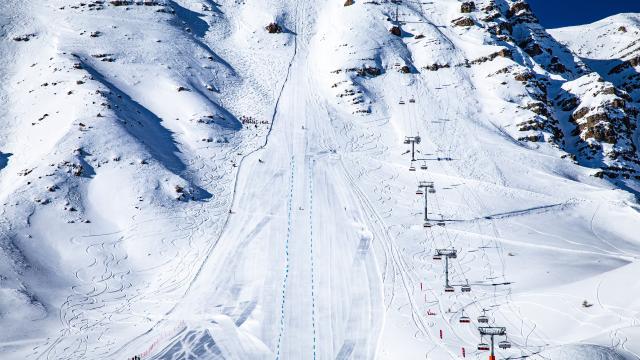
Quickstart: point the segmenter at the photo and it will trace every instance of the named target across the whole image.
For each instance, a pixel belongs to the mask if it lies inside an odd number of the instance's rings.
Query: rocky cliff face
[[[591,163],[603,169],[595,175],[611,178],[640,179],[638,150],[639,144],[638,128],[640,101],[640,31],[638,14],[621,14],[588,25],[554,30],[550,32],[565,46],[573,51],[589,71],[587,75],[564,84],[565,94],[559,94],[558,101],[568,106],[560,106],[565,117],[570,110],[569,121],[576,126],[574,133],[578,138],[575,142],[580,144],[576,149],[585,163]]]
[[[638,127],[640,103],[640,45],[637,15],[622,15],[603,20],[595,24],[549,32],[541,26],[526,1],[478,1],[471,5],[464,3],[460,11],[464,14],[464,25],[459,19],[453,22],[457,26],[475,26],[485,29],[491,36],[489,41],[504,48],[515,63],[496,72],[493,76],[504,78],[506,85],[514,79],[523,85],[518,101],[521,110],[531,113],[530,119],[517,124],[519,132],[512,135],[520,141],[531,142],[546,141],[566,151],[567,156],[581,165],[594,168],[594,176],[617,179],[635,189],[640,178],[640,166]]]

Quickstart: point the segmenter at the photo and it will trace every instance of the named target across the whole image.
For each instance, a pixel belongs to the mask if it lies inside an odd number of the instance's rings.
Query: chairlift
[[[446,292],[451,293],[455,292],[455,289],[451,286],[446,286],[444,290]]]
[[[498,347],[502,349],[507,349],[511,348],[511,343],[509,341],[505,340],[498,342]]]
[[[467,316],[464,314],[464,310],[462,310],[462,312],[461,316],[459,320],[460,323],[466,324],[471,322],[471,319]]]
[[[461,292],[471,292],[471,288],[468,284],[461,286]]]
[[[477,321],[479,322],[477,323],[481,323],[485,324],[489,322],[489,319],[487,315],[486,317],[486,310],[483,310],[483,314],[479,316],[478,317]]]
[[[423,195],[424,193],[425,192],[421,189],[419,189],[416,191],[416,195]]]

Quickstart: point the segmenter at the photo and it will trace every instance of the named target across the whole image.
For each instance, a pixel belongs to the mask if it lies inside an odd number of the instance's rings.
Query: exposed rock
[[[517,15],[518,13],[523,12],[527,12],[527,13],[531,11],[529,4],[524,1],[518,1],[511,6],[507,13],[508,18],[509,17],[513,17]]]
[[[273,23],[268,24],[265,28],[268,32],[269,33],[273,34],[276,33],[282,33],[283,30],[281,26],[275,22],[271,22]]]
[[[469,27],[475,25],[474,20],[468,17],[460,17],[462,18],[454,19],[452,22],[454,26],[467,27]]]
[[[365,66],[364,65],[360,68],[356,69],[357,74],[360,76],[370,76],[375,77],[380,75],[382,71],[378,68],[377,67]]]
[[[523,73],[519,73],[514,76],[514,79],[518,81],[525,82],[530,80],[534,78],[534,74],[530,72],[521,72]]]
[[[547,67],[549,71],[556,73],[563,73],[568,71],[568,69],[563,64],[559,62],[559,58],[554,56],[551,60],[549,65]]]
[[[441,64],[436,63],[434,64],[425,66],[424,69],[431,71],[436,71],[442,68],[450,68],[450,66],[449,64],[445,64],[441,65]]]
[[[13,40],[19,42],[24,41],[22,42],[26,42],[28,41],[32,38],[36,36],[37,35],[32,33],[30,34],[26,34],[13,37]]]
[[[394,35],[400,37],[402,35],[402,31],[400,27],[398,26],[394,26],[390,28],[389,32]]]
[[[475,2],[471,1],[469,1],[461,4],[461,13],[470,13],[476,10],[476,7]]]
[[[511,50],[504,48],[500,50],[487,56],[482,57],[469,62],[468,64],[478,64],[493,60],[497,58],[497,57],[512,58],[512,54]]]
[[[616,66],[609,71],[609,75],[620,73],[625,70],[633,67],[640,66],[640,55],[637,56],[631,59],[627,60]]]
[[[551,117],[549,110],[544,103],[540,102],[533,102],[535,103],[530,103],[525,106],[524,109],[529,110],[539,115],[546,117]]]

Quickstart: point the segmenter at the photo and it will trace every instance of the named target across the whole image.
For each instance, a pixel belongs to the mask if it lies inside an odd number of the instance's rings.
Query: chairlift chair
[[[486,316],[484,311],[483,309],[483,314],[479,316],[478,317],[477,321],[479,322],[477,323],[481,323],[485,324],[489,322],[489,320],[488,316]]]
[[[412,98],[408,101],[411,103],[415,103],[415,99]]]
[[[462,310],[462,312],[461,316],[459,320],[460,323],[466,324],[471,322],[471,319],[467,316],[464,314],[464,310]]]
[[[488,344],[484,343],[479,343],[477,349],[480,351],[488,351],[490,350],[490,346]]]
[[[468,284],[461,286],[461,292],[471,292],[471,288]]]
[[[437,225],[443,227],[441,226],[445,226],[445,222],[443,221],[439,221],[441,222],[437,222]]]
[[[433,260],[442,260],[442,256],[438,254],[434,254],[436,255],[433,255]]]
[[[498,347],[502,349],[507,349],[511,348],[511,343],[509,341],[505,340],[498,342]]]
[[[406,144],[410,144],[410,140],[407,138],[406,137],[403,143]]]
[[[432,224],[428,222],[425,222],[423,225],[424,228],[431,228],[432,226]]]
[[[426,164],[427,163],[423,164],[420,166],[421,171],[422,170],[427,170],[428,168]]]
[[[450,293],[455,292],[455,289],[451,286],[446,286],[444,290],[446,292]]]
[[[405,104],[404,100],[400,100],[399,103],[400,105],[404,105]]]
[[[435,188],[429,188],[429,193],[436,193],[436,192]]]
[[[425,192],[421,189],[419,189],[416,191],[416,195],[423,195],[424,193]]]

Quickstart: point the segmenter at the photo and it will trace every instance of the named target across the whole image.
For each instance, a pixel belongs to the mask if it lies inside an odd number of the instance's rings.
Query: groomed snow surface
[[[404,4],[399,9],[406,20],[403,38],[388,33],[395,6],[386,2],[345,6],[343,1],[236,0],[177,0],[115,6],[107,2],[5,0],[0,3],[0,122],[0,194],[3,203],[0,224],[0,358],[5,359],[189,359],[455,359],[487,359],[488,353],[475,350],[480,340],[477,318],[485,308],[492,326],[505,326],[512,349],[497,349],[498,359],[638,359],[640,355],[640,207],[632,190],[624,191],[566,158],[562,150],[547,143],[522,143],[514,139],[515,126],[530,116],[514,106],[523,88],[491,74],[514,62],[502,56],[482,64],[424,71],[425,65],[461,62],[492,54],[500,47],[488,42],[483,29],[452,27],[451,20],[459,17],[460,1],[450,0]],[[456,292],[444,292],[444,262],[431,259],[436,249],[453,248],[459,252],[448,273]],[[415,194],[419,181],[433,181],[436,193],[428,193],[428,215],[434,226],[423,228],[423,198]],[[409,172],[410,159],[404,137],[420,135],[418,170]],[[380,76],[358,76],[354,69],[364,65],[382,69]],[[275,20],[283,32],[269,35],[263,27]],[[463,310],[472,323],[459,323]],[[463,284],[470,284],[472,292],[460,292]],[[29,33],[28,41],[11,40]]]

